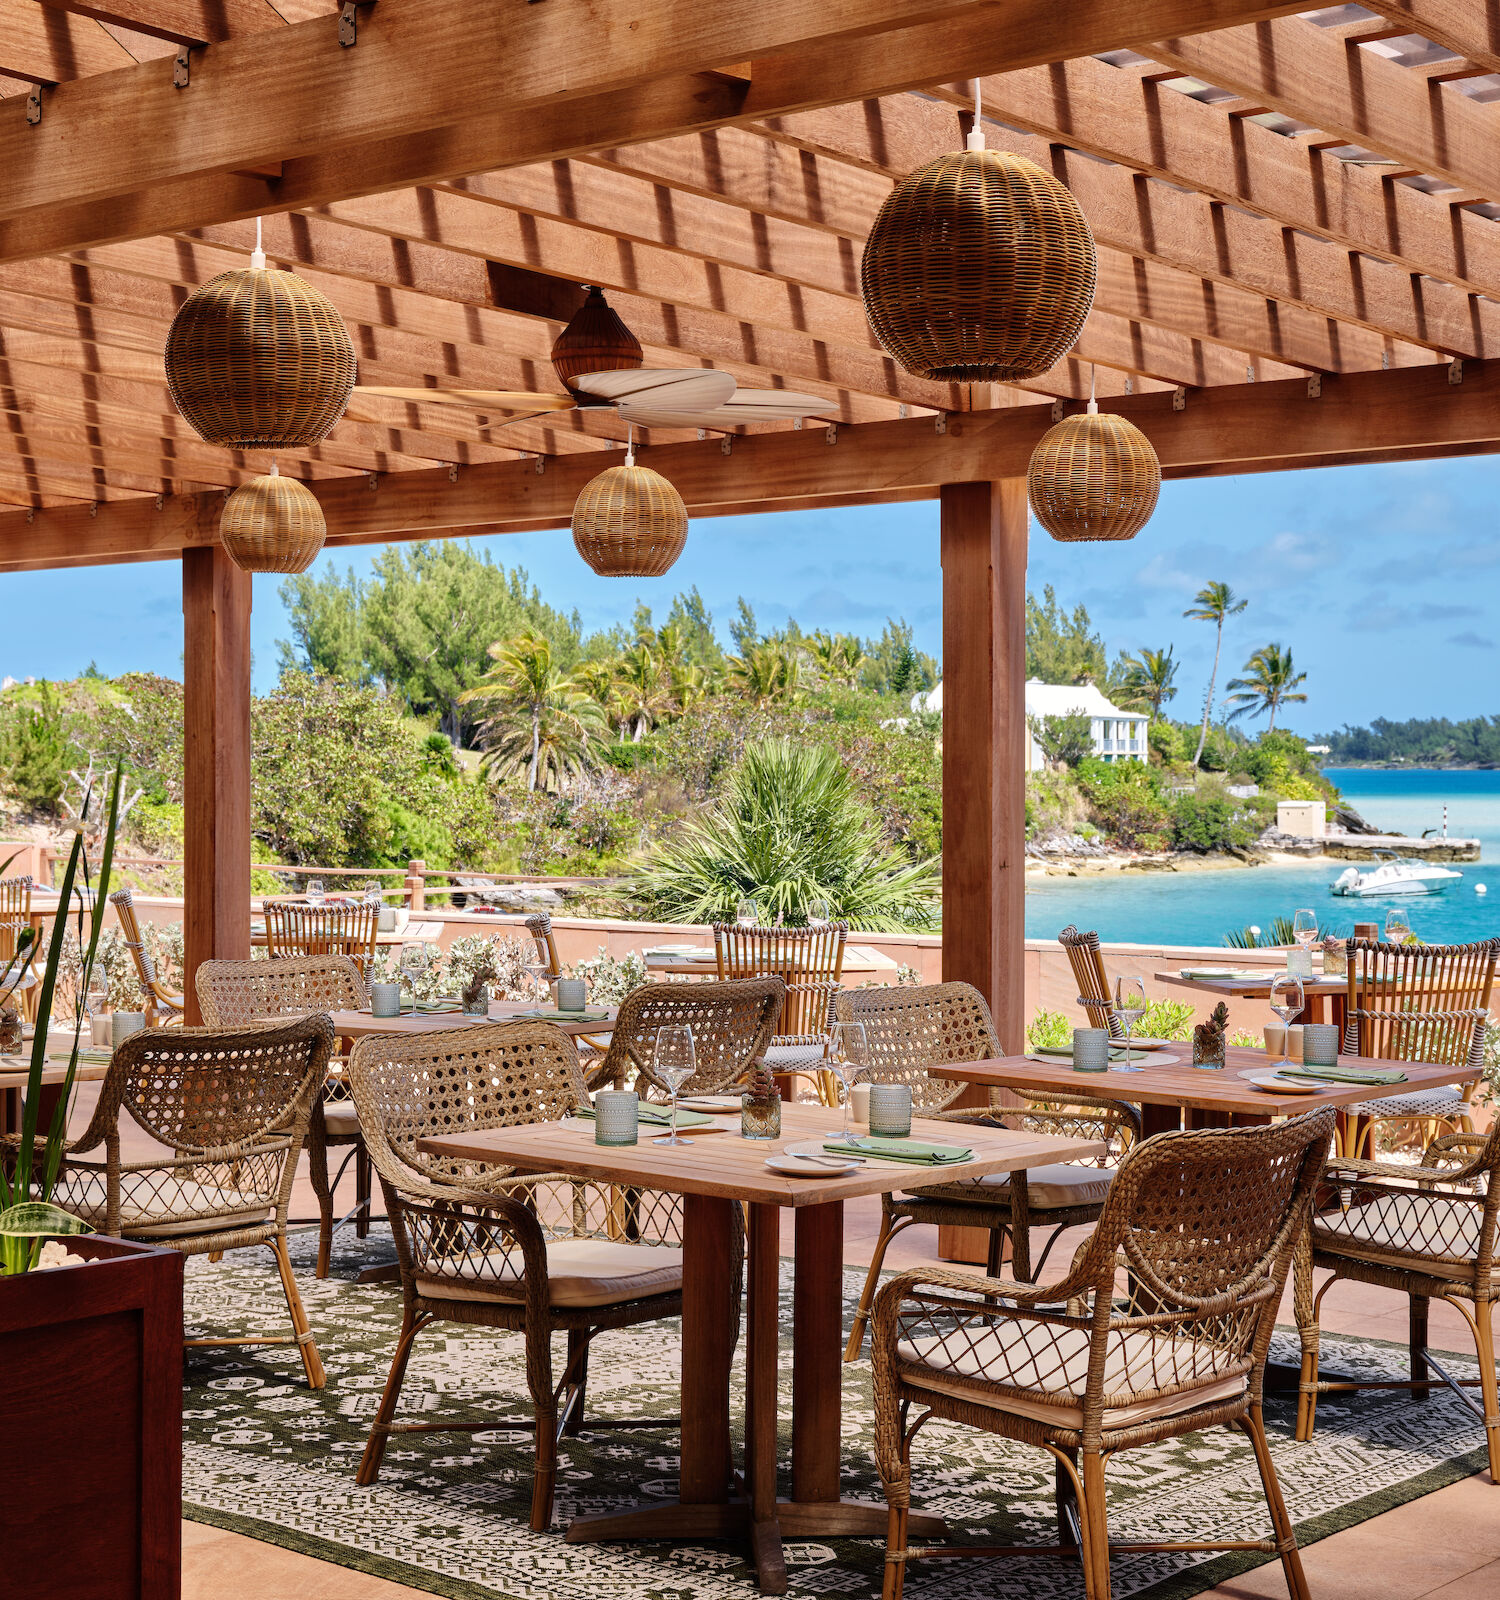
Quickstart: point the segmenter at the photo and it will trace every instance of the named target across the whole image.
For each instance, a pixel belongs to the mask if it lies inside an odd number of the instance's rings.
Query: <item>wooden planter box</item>
[[[181,1567],[182,1257],[174,1251],[97,1236],[85,1236],[65,1241],[88,1265],[0,1279],[0,1432],[7,1462],[0,1499],[0,1591],[45,1600],[179,1600]]]

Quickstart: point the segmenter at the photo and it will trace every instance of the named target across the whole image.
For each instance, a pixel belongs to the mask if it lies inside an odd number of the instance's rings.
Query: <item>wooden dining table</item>
[[[1257,973],[1246,973],[1227,978],[1185,977],[1180,970],[1153,973],[1154,981],[1168,986],[1191,989],[1225,998],[1269,999],[1272,981],[1283,973],[1270,969]],[[1328,1019],[1342,1029],[1346,1019],[1347,979],[1344,975],[1325,977],[1317,972],[1311,977],[1302,979],[1305,1006],[1296,1021],[1304,1023],[1321,1023]]]
[[[20,1133],[25,1091],[29,1085],[30,1055],[0,1055],[0,1134]],[[38,1124],[43,1133],[50,1123],[59,1093],[67,1078],[68,1056],[50,1054],[42,1072]],[[75,1083],[102,1081],[109,1069],[108,1062],[79,1060],[75,1074]]]
[[[397,1017],[376,1017],[368,1010],[339,1010],[331,1013],[335,1034],[341,1038],[351,1040],[373,1035],[396,1035],[430,1033],[518,1019],[547,1021],[574,1037],[608,1032],[618,1013],[618,1007],[597,1007],[606,1015],[581,1019],[549,1015],[544,1009],[534,1018],[525,1014],[537,1012],[537,1007],[529,1002],[493,1001],[486,1017],[470,1015],[457,1009],[446,1011],[404,1011]]]
[[[782,1539],[884,1536],[887,1507],[840,1497],[844,1201],[907,1187],[1009,1171],[1099,1154],[1099,1142],[914,1119],[912,1137],[930,1142],[969,1145],[972,1159],[938,1168],[873,1160],[849,1175],[788,1176],[767,1168],[765,1159],[790,1143],[838,1137],[839,1113],[813,1105],[784,1105],[780,1140],[742,1140],[736,1119],[724,1118],[722,1132],[696,1132],[686,1146],[662,1146],[646,1136],[634,1147],[599,1147],[590,1124],[548,1123],[433,1136],[419,1142],[425,1152],[524,1169],[567,1173],[608,1183],[683,1194],[683,1281],[680,1474],[678,1498],[577,1517],[565,1535],[573,1543],[623,1539],[703,1539],[747,1536],[763,1593],[785,1593],[787,1582]],[[794,1218],[793,1357],[791,1384],[792,1475],[790,1500],[776,1497],[780,1227],[784,1209]],[[730,1384],[740,1283],[732,1269],[733,1235],[742,1203],[749,1212],[744,1495],[734,1493],[730,1419]],[[909,1531],[924,1539],[942,1536],[942,1519],[913,1515]]]

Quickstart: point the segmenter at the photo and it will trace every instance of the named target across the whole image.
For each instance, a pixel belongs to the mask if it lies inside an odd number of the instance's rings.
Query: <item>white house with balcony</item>
[[[1093,756],[1109,762],[1129,759],[1146,760],[1148,717],[1144,713],[1123,711],[1111,703],[1094,684],[1053,685],[1030,679],[1024,688],[1027,718],[1055,717],[1083,713],[1090,717]],[[912,697],[913,711],[943,711],[943,685],[940,681],[932,690]],[[1034,738],[1028,737],[1026,771],[1044,770],[1048,762]]]

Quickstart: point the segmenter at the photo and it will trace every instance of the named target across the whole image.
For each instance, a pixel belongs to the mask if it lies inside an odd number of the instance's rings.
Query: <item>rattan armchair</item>
[[[1114,1009],[1108,977],[1103,962],[1099,937],[1096,931],[1081,931],[1071,924],[1058,935],[1058,941],[1066,951],[1078,990],[1077,1003],[1085,1009],[1089,1026],[1096,1028],[1106,1028],[1113,1040],[1125,1041],[1125,1031]]]
[[[543,976],[548,982],[555,982],[563,973],[550,915],[543,912],[527,916],[525,925],[535,944],[538,956],[547,965]],[[591,1067],[607,1048],[610,1029],[606,1027],[594,1033],[574,1036],[577,1049],[587,1060]]]
[[[374,958],[378,934],[379,907],[368,903],[312,905],[302,900],[266,900],[263,906],[268,954],[273,958],[345,955],[357,964],[362,975],[368,975]]]
[[[830,1074],[825,1066],[834,1001],[839,993],[848,928],[846,923],[832,923],[819,927],[745,927],[735,924],[714,924],[713,933],[719,979],[778,976],[786,986],[786,997],[765,1057],[768,1066],[780,1077],[811,1076],[823,1103],[834,1103]]]
[[[160,980],[154,960],[146,950],[131,891],[124,888],[111,894],[108,899],[115,909],[127,949],[131,955],[143,1000],[147,1027],[168,1026],[181,1023],[184,1015],[184,997],[166,987]]]
[[[1002,1054],[987,1004],[978,990],[965,982],[934,985],[859,989],[838,996],[837,1018],[864,1024],[870,1060],[864,1081],[907,1083],[912,1089],[914,1113],[935,1120],[978,1121],[1103,1141],[1106,1151],[1092,1164],[1059,1163],[1006,1174],[883,1195],[880,1230],[845,1353],[846,1362],[858,1360],[888,1245],[897,1234],[914,1225],[977,1227],[990,1231],[988,1272],[999,1273],[1006,1236],[1011,1240],[1013,1274],[1024,1281],[1033,1278],[1029,1230],[1043,1224],[1052,1230],[1034,1270],[1039,1273],[1054,1243],[1065,1229],[1098,1219],[1111,1186],[1115,1160],[1140,1134],[1140,1117],[1132,1106],[1082,1095],[1042,1102],[1003,1103],[993,1090],[984,1106],[957,1105],[967,1085],[928,1077],[928,1067],[997,1057]]]
[[[316,1095],[326,1076],[334,1036],[327,1017],[308,1016],[281,1025],[226,1029],[180,1028],[139,1031],[116,1048],[88,1129],[68,1145],[53,1200],[100,1232],[216,1259],[226,1251],[265,1243],[276,1258],[293,1330],[292,1337],[188,1337],[186,1346],[298,1344],[309,1388],[322,1388],[326,1377],[287,1255],[287,1215],[297,1162]],[[168,1152],[155,1161],[124,1164],[121,1160],[121,1113]],[[103,1162],[78,1158],[103,1146]]]
[[[933,1417],[1043,1448],[1057,1462],[1059,1542],[1045,1550],[1081,1559],[1087,1600],[1108,1600],[1110,1585],[1104,1463],[1117,1452],[1220,1425],[1241,1427],[1251,1440],[1274,1530],[1272,1540],[1194,1542],[1184,1548],[1259,1550],[1279,1555],[1293,1600],[1309,1600],[1295,1539],[1267,1446],[1262,1410],[1264,1366],[1282,1291],[1329,1146],[1335,1115],[1326,1109],[1278,1125],[1162,1134],[1136,1147],[1123,1159],[1097,1225],[1062,1282],[1044,1287],[935,1269],[905,1273],[884,1285],[875,1303],[873,1341],[877,1460],[890,1508],[883,1600],[901,1600],[907,1561],[916,1556],[1036,1554],[1041,1547],[907,1550],[912,1441]],[[1115,1301],[1119,1267],[1130,1272],[1131,1297]],[[1153,1542],[1118,1546],[1132,1551],[1167,1551],[1178,1545]]]
[[[671,1091],[654,1076],[653,1059],[657,1030],[663,1026],[688,1025],[693,1030],[696,1072],[682,1087],[683,1094],[718,1093],[743,1080],[772,1038],[786,989],[777,976],[715,982],[645,984],[628,995],[620,1005],[606,1056],[589,1074],[590,1088],[609,1083],[621,1085],[633,1077],[641,1094],[669,1098]]]
[[[8,879],[0,879],[0,1000],[9,1003],[19,998],[26,1020],[34,1020],[36,982],[33,967],[40,940],[33,940],[25,955],[21,955],[23,936],[30,927],[30,905],[34,881],[29,875]]]
[[[1315,1428],[1318,1394],[1370,1388],[1409,1387],[1425,1396],[1437,1380],[1453,1387],[1485,1425],[1491,1481],[1500,1485],[1500,1415],[1492,1310],[1500,1292],[1495,1260],[1500,1239],[1500,1121],[1486,1135],[1450,1133],[1430,1143],[1419,1168],[1339,1157],[1329,1163],[1326,1178],[1337,1187],[1337,1207],[1314,1216],[1296,1263],[1295,1304],[1303,1352],[1296,1437],[1309,1440]],[[1319,1380],[1319,1315],[1323,1298],[1336,1283],[1347,1280],[1392,1289],[1408,1295],[1411,1379],[1395,1384]],[[1428,1310],[1431,1299],[1445,1300],[1461,1313],[1475,1341],[1479,1370],[1477,1379],[1455,1380],[1427,1348]],[[1320,1267],[1331,1274],[1315,1291],[1313,1272]],[[1482,1407],[1475,1407],[1466,1389],[1481,1390]]]
[[[596,1333],[682,1314],[681,1198],[558,1175],[511,1176],[510,1170],[435,1157],[417,1149],[424,1136],[560,1118],[587,1097],[578,1058],[566,1033],[546,1023],[520,1022],[402,1038],[368,1036],[357,1043],[350,1061],[351,1083],[392,1222],[402,1281],[403,1322],[389,1375],[358,1471],[360,1485],[374,1484],[391,1434],[486,1430],[535,1433],[531,1527],[543,1531],[551,1522],[559,1439],[583,1424],[589,1344]],[[399,1422],[395,1419],[406,1368],[417,1335],[435,1320],[523,1333],[532,1418]],[[550,1335],[567,1333],[567,1359],[560,1376],[554,1372]],[[603,1427],[662,1427],[663,1421],[632,1423],[611,1418]]]
[[[366,1009],[369,1005],[368,989],[354,961],[341,955],[266,960],[201,962],[195,976],[195,988],[204,1022],[211,1027],[241,1027],[264,1019]],[[341,1060],[331,1061],[323,1092],[315,1101],[307,1134],[310,1180],[319,1205],[319,1242],[316,1277],[327,1277],[333,1233],[351,1217],[335,1225],[332,1197],[352,1160],[355,1170],[356,1196],[352,1215],[359,1238],[368,1234],[372,1182],[369,1159]],[[342,1163],[330,1181],[327,1152],[330,1147],[348,1149]]]
[[[1371,940],[1349,940],[1344,1053],[1383,1059],[1434,1061],[1454,1065],[1456,1085],[1382,1097],[1346,1108],[1344,1156],[1359,1157],[1367,1145],[1369,1156],[1376,1157],[1376,1129],[1380,1123],[1424,1122],[1429,1140],[1444,1124],[1453,1131],[1474,1132],[1470,1100],[1483,1066],[1483,1043],[1500,946],[1497,938],[1464,945],[1400,945]]]

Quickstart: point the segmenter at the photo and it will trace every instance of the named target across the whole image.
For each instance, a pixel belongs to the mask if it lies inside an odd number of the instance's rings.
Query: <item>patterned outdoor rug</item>
[[[334,1267],[345,1279],[313,1280],[313,1236],[293,1241],[299,1281],[329,1376],[325,1391],[309,1393],[291,1349],[189,1351],[183,1491],[186,1516],[459,1600],[746,1600],[757,1591],[742,1551],[731,1545],[564,1545],[559,1530],[574,1514],[675,1492],[676,1431],[587,1435],[563,1443],[554,1530],[542,1536],[528,1530],[530,1446],[524,1436],[432,1434],[393,1439],[378,1486],[360,1490],[353,1477],[401,1320],[398,1287],[347,1282],[359,1268],[392,1256],[389,1238],[341,1239]],[[1324,1399],[1313,1444],[1292,1441],[1293,1402],[1278,1399],[1267,1409],[1271,1439],[1284,1491],[1304,1545],[1482,1468],[1482,1429],[1448,1390],[1421,1405],[1398,1392]],[[1268,1524],[1248,1441],[1221,1429],[1120,1455],[1109,1466],[1111,1533],[1122,1539],[1265,1536]],[[983,1434],[931,1424],[917,1441],[913,1505],[948,1518],[956,1539],[987,1544],[1054,1540],[1051,1457]],[[419,1338],[402,1397],[405,1415],[526,1415],[521,1336],[439,1324]],[[663,1323],[601,1336],[591,1359],[589,1406],[594,1415],[672,1416],[677,1408],[677,1323]],[[213,1266],[196,1257],[187,1268],[187,1321],[206,1333],[281,1331],[285,1309],[270,1253],[242,1251]],[[910,1600],[1082,1600],[1078,1565],[1044,1557],[1022,1560],[915,1563],[907,1577]],[[883,1548],[872,1540],[787,1544],[793,1595],[878,1596]],[[1262,1561],[1261,1556],[1123,1555],[1113,1561],[1114,1594],[1180,1600]],[[872,1449],[869,1362],[844,1368],[844,1487],[855,1498],[879,1499]],[[1327,1367],[1373,1376],[1405,1376],[1405,1351],[1377,1342],[1325,1337]],[[1278,1337],[1278,1356],[1295,1360],[1295,1338]],[[860,1279],[845,1275],[851,1313]]]

